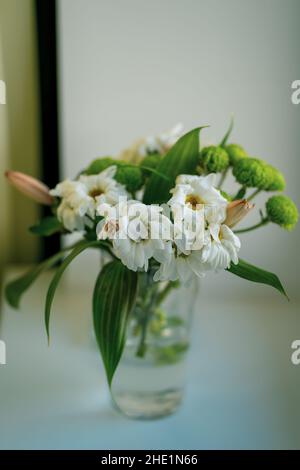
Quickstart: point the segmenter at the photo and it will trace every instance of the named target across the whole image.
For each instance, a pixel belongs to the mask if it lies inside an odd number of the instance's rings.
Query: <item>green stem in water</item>
[[[179,287],[179,281],[169,281],[167,285],[159,294],[157,300],[157,306],[159,306],[165,299],[171,290],[175,288]]]
[[[262,222],[257,223],[257,224],[247,228],[234,231],[235,234],[238,234],[248,232],[256,229],[265,225],[269,222],[269,219],[267,218],[265,218],[260,221]]]
[[[157,285],[153,284],[152,277],[153,274],[151,270],[145,274],[145,282],[144,286],[145,292],[145,296],[139,308],[142,313],[139,320],[139,324],[141,333],[140,339],[136,353],[136,356],[142,358],[144,357],[147,349],[146,340],[147,332],[149,324],[153,316],[154,310],[154,306],[156,306],[157,297],[158,291]]]
[[[258,195],[261,191],[260,189],[256,189],[247,199],[249,201],[251,200]]]
[[[145,356],[146,351],[147,347],[146,342],[147,332],[149,323],[152,316],[153,315],[145,315],[143,321],[141,325],[141,333],[140,340],[138,346],[138,348],[136,352],[136,356],[142,358]]]

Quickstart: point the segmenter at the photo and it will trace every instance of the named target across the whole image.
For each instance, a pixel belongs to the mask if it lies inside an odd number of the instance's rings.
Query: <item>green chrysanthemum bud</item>
[[[118,182],[125,185],[128,191],[132,193],[140,189],[144,182],[143,175],[141,169],[137,166],[129,166],[127,162],[120,161],[117,165],[117,172],[115,177]]]
[[[242,185],[246,187],[253,187],[262,190],[266,190],[272,184],[273,180],[273,172],[271,167],[262,160],[255,158],[244,158],[239,161],[233,168],[233,174],[238,182]]]
[[[202,149],[200,156],[200,165],[206,172],[211,173],[216,173],[224,171],[228,167],[229,163],[229,158],[227,152],[222,147],[218,146],[219,147],[213,146],[209,146]]]
[[[140,166],[142,167],[146,167],[154,169],[158,166],[162,158],[161,154],[157,153],[153,153],[153,154],[148,155],[140,162]],[[151,171],[144,168],[142,168],[142,171],[145,177],[151,176],[152,172]]]
[[[275,195],[268,200],[266,204],[266,209],[268,217],[272,222],[288,230],[292,230],[298,222],[298,210],[296,206],[292,200],[288,196],[284,195]]]
[[[247,153],[242,146],[233,143],[226,146],[225,145],[225,150],[227,151],[229,158],[229,162],[231,166],[233,166],[237,164],[240,160],[248,157]]]
[[[103,171],[110,166],[116,164],[116,161],[111,157],[103,157],[105,158],[100,158],[95,160],[85,169],[84,173],[88,175],[92,175],[97,174]]]
[[[272,181],[269,186],[268,185],[267,191],[283,191],[285,188],[286,184],[285,179],[283,175],[279,170],[275,168],[270,165],[267,166],[269,166],[272,173]]]
[[[137,166],[131,165],[124,161],[120,160],[116,160],[110,157],[104,157],[106,158],[95,159],[85,171],[86,174],[97,174],[103,171],[110,166],[115,165],[117,166],[117,171],[115,177],[116,181],[122,184],[126,187],[128,191],[132,193],[140,189],[144,182],[143,175],[141,169]]]

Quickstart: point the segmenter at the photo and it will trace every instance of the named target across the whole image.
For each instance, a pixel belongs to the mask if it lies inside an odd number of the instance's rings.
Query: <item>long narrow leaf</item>
[[[101,246],[99,241],[93,241],[83,240],[78,243],[64,260],[57,270],[49,286],[46,298],[45,309],[45,323],[48,339],[49,342],[49,327],[51,308],[55,292],[62,275],[65,270],[72,260],[77,256],[83,251],[88,248],[97,247]]]
[[[19,308],[20,300],[23,294],[31,285],[37,278],[41,273],[49,269],[54,266],[57,262],[65,256],[65,251],[68,249],[64,249],[41,263],[17,279],[7,284],[4,291],[6,300],[11,306],[15,308]]]
[[[29,229],[32,233],[36,235],[48,237],[55,233],[62,232],[63,230],[63,226],[59,220],[54,216],[49,216],[44,218],[36,225],[30,227]]]
[[[256,283],[260,283],[268,285],[278,290],[282,294],[288,298],[288,297],[277,275],[252,265],[241,259],[239,259],[239,263],[236,265],[232,264],[228,271],[242,278]]]
[[[140,168],[148,171],[158,176],[163,179],[168,181],[169,179],[170,178],[166,175],[158,171],[154,168],[148,167],[150,166],[139,165]]]
[[[94,327],[95,333],[106,371],[109,387],[111,385],[114,374],[119,362],[124,348],[126,337],[126,329],[129,316],[135,301],[137,286],[137,273],[131,271],[127,268],[119,261],[112,261],[103,268],[98,277],[95,286],[93,297],[93,311]]]
[[[194,174],[197,166],[199,155],[199,132],[204,126],[195,129],[182,136],[163,158],[156,169],[160,174],[164,174],[168,176],[169,180],[164,180],[157,174],[152,174],[146,185],[143,201],[147,204],[156,203],[165,203],[170,197],[170,190],[174,187],[176,178],[180,174]]]
[[[233,129],[234,123],[234,118],[235,117],[231,116],[229,127],[227,131],[219,145],[222,147],[224,147],[226,144],[230,136]]]

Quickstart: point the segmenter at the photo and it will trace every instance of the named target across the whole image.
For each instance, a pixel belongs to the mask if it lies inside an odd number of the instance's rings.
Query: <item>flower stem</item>
[[[236,200],[243,199],[245,195],[246,191],[246,187],[245,186],[241,186],[237,193],[236,194],[233,198],[234,202]]]
[[[153,283],[152,278],[153,272],[152,274],[151,270],[144,274],[144,286],[145,294],[142,300],[140,307],[141,314],[139,320],[139,325],[141,329],[141,333],[140,339],[136,353],[137,357],[143,358],[145,355],[147,347],[146,340],[148,327],[151,320],[153,316],[155,303],[157,296],[157,286]]]
[[[227,167],[223,172],[220,179],[218,186],[219,189],[221,189],[222,185],[223,185],[227,175],[229,167]]]
[[[145,315],[143,321],[141,325],[141,334],[140,339],[136,353],[136,356],[142,358],[145,356],[146,350],[147,348],[146,341],[148,326],[150,318],[150,315]]]
[[[260,189],[256,189],[247,199],[249,201],[251,200],[258,195],[261,191]]]
[[[247,228],[238,230],[235,230],[234,233],[237,234],[248,232],[256,229],[267,224],[269,221],[269,219],[267,218],[265,218],[260,221],[262,222],[257,223],[257,224]]]
[[[157,306],[159,306],[165,299],[171,290],[180,286],[178,281],[169,281],[165,288],[159,293],[157,300]]]

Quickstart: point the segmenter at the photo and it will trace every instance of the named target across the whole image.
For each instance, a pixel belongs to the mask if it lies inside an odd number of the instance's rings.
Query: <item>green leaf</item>
[[[193,130],[181,137],[162,159],[156,169],[156,171],[167,176],[169,180],[164,182],[159,174],[152,174],[146,185],[143,201],[146,204],[167,202],[170,197],[170,190],[174,187],[176,178],[179,174],[195,174],[196,169],[199,157],[199,133],[202,128],[208,126],[204,126]]]
[[[219,145],[219,146],[224,147],[225,147],[226,143],[227,143],[228,139],[230,136],[234,126],[234,119],[232,115],[231,117],[229,127],[227,131]]]
[[[63,226],[55,216],[49,216],[44,218],[36,225],[30,227],[29,230],[34,234],[41,236],[49,236],[55,233],[60,232],[63,230]]]
[[[119,362],[124,348],[126,337],[126,331],[129,315],[135,302],[137,287],[137,273],[130,270],[119,261],[113,261],[104,266],[99,274],[95,285],[93,297],[93,311],[94,327],[95,333],[106,371],[109,387],[111,385],[114,374]]]
[[[274,274],[252,265],[241,259],[239,259],[239,263],[236,265],[232,264],[228,271],[242,278],[253,282],[265,284],[275,288],[282,294],[288,298],[288,297],[278,277]]]
[[[54,266],[65,254],[66,250],[62,250],[38,265],[34,268],[17,279],[7,284],[4,291],[6,300],[11,306],[15,308],[19,308],[20,300],[23,294],[31,285],[37,278],[42,272]]]
[[[140,165],[139,166],[140,168],[149,171],[151,173],[152,173],[167,181],[169,181],[170,178],[166,175],[158,171],[157,169],[149,167],[150,166]]]
[[[72,260],[77,256],[83,251],[88,248],[101,247],[101,242],[97,241],[93,241],[83,240],[76,244],[76,245],[64,260],[57,270],[49,286],[46,298],[45,309],[45,323],[48,339],[49,342],[49,327],[51,308],[55,292],[62,275],[65,270]]]

